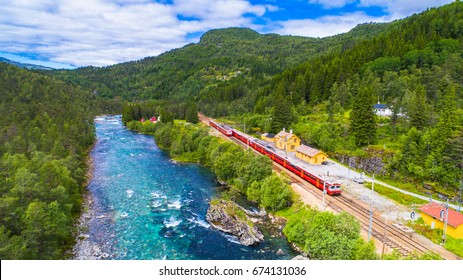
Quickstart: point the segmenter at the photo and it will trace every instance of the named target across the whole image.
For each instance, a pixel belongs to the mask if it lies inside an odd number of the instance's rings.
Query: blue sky
[[[436,7],[452,2],[451,0],[295,0],[284,1],[270,0],[14,0],[0,0],[0,56],[21,62],[36,63],[51,67],[64,68],[92,65],[97,66],[104,66],[156,55],[192,42],[196,43],[204,32],[211,29],[230,27],[249,27],[261,33],[271,33],[315,37],[324,37],[346,32],[362,22],[387,22],[421,12],[431,7]]]

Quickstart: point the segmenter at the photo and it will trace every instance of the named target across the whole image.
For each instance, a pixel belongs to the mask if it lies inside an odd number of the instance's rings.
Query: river
[[[127,130],[122,124],[120,116],[105,116],[95,118],[97,141],[91,153],[94,164],[93,177],[88,186],[87,203],[88,210],[81,218],[82,223],[79,227],[81,232],[74,250],[75,259],[122,259],[129,260],[174,259],[178,260],[241,259],[289,259],[297,255],[282,236],[263,227],[265,241],[258,245],[249,247],[240,244],[235,237],[212,229],[204,218],[211,198],[218,197],[223,189],[218,185],[214,175],[210,170],[197,164],[181,164],[171,160],[167,153],[157,147],[152,136],[143,135]],[[281,256],[275,253],[280,249],[284,252]]]

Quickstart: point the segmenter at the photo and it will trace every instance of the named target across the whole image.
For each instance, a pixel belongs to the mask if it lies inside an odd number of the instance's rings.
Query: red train
[[[209,121],[209,125],[221,132],[223,134],[227,136],[232,136],[232,132],[234,130],[229,127],[222,124],[218,124],[215,122],[211,120]]]
[[[340,195],[342,191],[341,188],[341,184],[336,182],[332,182],[319,177],[294,164],[287,159],[283,158],[273,151],[273,148],[258,140],[241,133],[240,132],[229,127],[212,121],[208,121],[210,125],[228,137],[232,136],[264,155],[266,155],[271,159],[308,182],[312,184],[318,188],[322,190],[325,188],[327,194],[332,195]]]

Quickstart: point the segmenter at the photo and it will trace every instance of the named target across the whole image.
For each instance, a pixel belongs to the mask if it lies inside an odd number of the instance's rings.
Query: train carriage
[[[233,129],[230,128],[230,127],[220,124],[217,123],[211,120],[209,122],[210,126],[211,126],[216,129],[223,134],[230,137],[231,136],[232,136]]]

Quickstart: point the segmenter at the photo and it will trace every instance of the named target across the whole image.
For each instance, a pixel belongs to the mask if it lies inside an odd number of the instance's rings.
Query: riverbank
[[[84,195],[84,200],[83,205],[84,211],[80,217],[78,221],[78,233],[76,237],[76,244],[73,249],[73,255],[72,259],[77,260],[92,260],[105,259],[109,257],[109,254],[102,251],[102,248],[95,242],[90,241],[88,231],[90,225],[90,221],[96,218],[94,207],[93,209],[94,203],[91,192],[86,191]]]
[[[75,244],[73,247],[71,255],[71,259],[78,260],[95,260],[101,258],[101,250],[96,243],[88,241],[89,235],[88,236],[89,221],[95,217],[95,213],[93,207],[93,201],[91,192],[87,189],[94,176],[95,168],[95,163],[92,156],[92,153],[98,140],[95,138],[94,142],[87,151],[86,161],[86,169],[85,181],[83,185],[84,189],[82,196],[83,200],[81,207],[81,213],[75,224],[76,231],[75,236]],[[101,117],[106,117],[110,115],[98,116]]]

